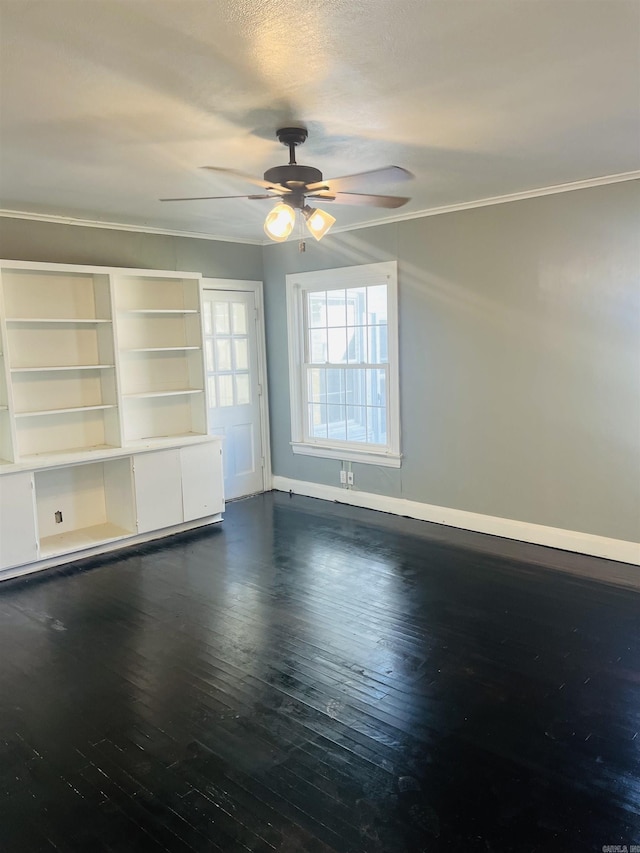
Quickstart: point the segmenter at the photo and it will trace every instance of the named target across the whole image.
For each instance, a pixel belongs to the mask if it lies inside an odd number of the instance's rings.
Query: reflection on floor
[[[640,594],[549,571],[557,556],[554,551],[521,546],[364,510],[275,493],[230,505],[223,525],[140,548],[74,569],[4,584],[0,594],[0,850],[12,853],[47,851],[287,851],[393,853],[397,851],[542,852],[596,851],[607,845],[640,844]]]

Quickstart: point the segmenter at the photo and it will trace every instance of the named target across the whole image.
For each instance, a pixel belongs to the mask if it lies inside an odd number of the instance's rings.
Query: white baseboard
[[[486,534],[636,565],[640,565],[640,543],[621,540],[585,533],[432,505],[410,500],[275,476],[272,480],[273,489],[326,500],[338,502]]]

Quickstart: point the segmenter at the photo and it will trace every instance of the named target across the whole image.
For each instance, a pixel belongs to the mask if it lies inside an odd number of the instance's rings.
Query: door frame
[[[260,424],[262,439],[262,468],[263,492],[272,490],[272,475],[270,445],[269,414],[265,326],[263,289],[263,281],[241,280],[203,277],[201,287],[203,292],[207,290],[250,292],[254,294],[255,308],[255,320],[258,372]],[[209,411],[209,402],[207,396],[207,411]]]

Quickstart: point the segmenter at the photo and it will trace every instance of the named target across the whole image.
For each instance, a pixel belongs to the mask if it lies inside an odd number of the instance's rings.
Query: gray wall
[[[328,236],[320,245],[309,239],[306,254],[299,254],[296,242],[265,247],[263,256],[266,304],[273,472],[278,475],[338,486],[339,462],[292,455],[290,445],[285,279],[286,273],[397,259],[399,263],[401,406],[403,464],[400,470],[354,464],[356,489],[454,508],[628,540],[638,539],[640,509],[640,183],[635,181],[386,225]]]
[[[16,219],[4,217],[0,219],[0,257],[4,259],[60,263],[68,263],[198,272],[210,277],[262,280],[262,250],[260,246],[191,238],[160,235]]]
[[[265,290],[273,471],[279,475],[338,486],[339,462],[292,455],[290,443],[285,281],[286,273],[396,259],[399,263],[402,449],[404,457],[401,470],[354,464],[356,488],[432,504],[630,540],[637,540],[640,505],[640,182],[629,182],[327,236],[320,245],[309,239],[306,254],[299,254],[296,242],[266,247],[0,218],[0,258],[195,271],[214,277],[265,279]]]

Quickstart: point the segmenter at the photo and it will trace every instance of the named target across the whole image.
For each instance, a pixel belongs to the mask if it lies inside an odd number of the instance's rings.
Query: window
[[[291,275],[287,276],[290,381],[293,452],[309,455],[400,467],[399,427],[397,313],[397,266],[395,261],[375,264]]]

